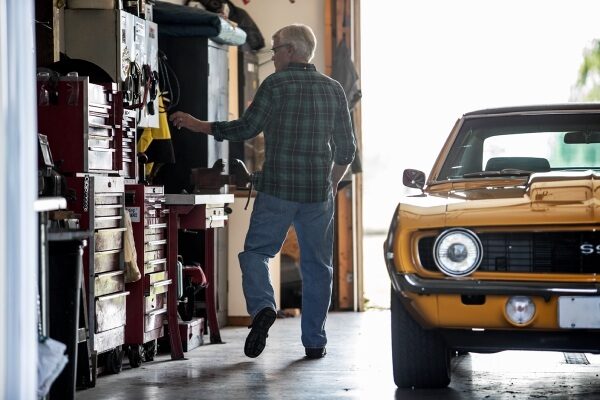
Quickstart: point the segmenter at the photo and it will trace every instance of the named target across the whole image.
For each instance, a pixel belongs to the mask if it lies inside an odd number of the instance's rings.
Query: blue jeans
[[[312,348],[324,347],[327,343],[325,323],[331,299],[333,276],[332,258],[333,254],[333,222],[334,206],[332,194],[326,202],[304,203],[283,200],[259,191],[255,201],[243,252],[239,253],[239,259],[242,272],[242,284],[248,313],[253,317],[266,306],[277,310],[267,262],[279,252],[286,237],[289,227],[293,224],[297,234],[301,256],[300,267],[302,278],[302,309],[301,320],[302,342],[305,347]]]

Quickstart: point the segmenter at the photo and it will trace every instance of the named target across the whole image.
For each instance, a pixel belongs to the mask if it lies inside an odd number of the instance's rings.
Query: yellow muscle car
[[[600,164],[600,104],[574,103],[570,104],[490,109],[465,114],[457,121],[427,179],[423,172],[410,169],[404,171],[403,185],[421,190],[421,194],[403,197],[396,210],[384,246],[384,255],[391,281],[391,324],[394,380],[398,387],[443,387],[449,384],[451,375],[450,358],[458,352],[494,352],[506,350],[542,350],[600,353]]]

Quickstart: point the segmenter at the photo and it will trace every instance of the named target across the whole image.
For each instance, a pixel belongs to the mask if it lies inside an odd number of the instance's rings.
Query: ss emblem
[[[581,253],[585,255],[590,255],[596,253],[596,254],[600,254],[600,243],[599,245],[587,244],[588,243],[580,245],[580,249]]]

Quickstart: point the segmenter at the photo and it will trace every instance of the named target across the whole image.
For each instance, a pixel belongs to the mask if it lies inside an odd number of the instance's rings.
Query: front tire
[[[400,388],[412,387],[417,388],[442,388],[449,385],[451,377],[450,352],[441,335],[435,330],[425,330],[408,313],[398,295],[391,289],[391,324],[393,372],[395,384]]]

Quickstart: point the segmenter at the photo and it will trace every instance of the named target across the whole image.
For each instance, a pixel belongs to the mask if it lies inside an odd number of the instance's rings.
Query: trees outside
[[[600,39],[594,39],[589,47],[584,50],[583,59],[578,72],[578,79],[571,93],[571,101],[600,101]]]

